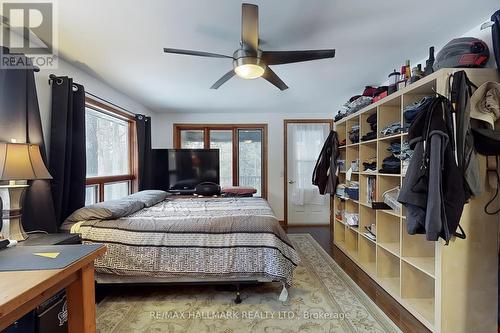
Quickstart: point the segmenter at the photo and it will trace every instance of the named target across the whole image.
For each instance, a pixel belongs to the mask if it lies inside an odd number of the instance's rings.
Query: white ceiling
[[[265,43],[260,47],[265,50],[291,50],[336,48],[337,53],[334,59],[275,66],[272,68],[291,88],[282,92],[262,79],[246,81],[235,77],[217,90],[208,89],[216,80],[232,68],[231,60],[163,54],[162,47],[183,48],[231,55],[238,46],[240,36],[241,2],[233,0],[184,0],[180,1],[166,0],[78,0],[57,1],[59,28],[59,50],[67,59],[89,70],[111,85],[157,112],[334,112],[350,96],[360,92],[365,84],[385,82],[387,74],[403,63],[406,58],[425,59],[429,45],[439,45],[471,29],[498,9],[498,1],[486,0],[422,0],[415,2],[396,0],[367,1],[363,0],[342,1],[338,0],[285,0],[247,1],[260,5],[260,37]]]

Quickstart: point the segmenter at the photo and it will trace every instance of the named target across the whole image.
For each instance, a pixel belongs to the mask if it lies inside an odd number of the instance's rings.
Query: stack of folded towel
[[[377,138],[377,115],[378,114],[374,113],[367,118],[367,122],[370,126],[371,130],[371,132],[369,132],[363,136],[362,135],[361,141],[365,141],[372,140]]]

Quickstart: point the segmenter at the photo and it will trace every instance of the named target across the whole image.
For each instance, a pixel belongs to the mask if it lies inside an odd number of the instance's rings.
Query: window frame
[[[97,186],[96,197],[98,203],[104,201],[104,185],[119,182],[130,181],[130,192],[136,192],[138,189],[138,160],[137,143],[136,122],[135,117],[131,115],[87,96],[85,98],[85,107],[104,114],[127,122],[128,126],[128,138],[129,174],[120,175],[91,177],[86,178],[85,186]]]
[[[232,130],[232,145],[233,153],[232,170],[233,186],[238,186],[239,182],[239,141],[238,130],[255,130],[257,129],[262,131],[262,151],[261,166],[262,174],[261,197],[267,200],[268,194],[268,172],[267,168],[268,162],[268,124],[179,124],[175,123],[173,126],[173,143],[174,149],[181,149],[181,131],[188,130],[203,130],[204,136],[204,149],[210,149],[210,130]]]

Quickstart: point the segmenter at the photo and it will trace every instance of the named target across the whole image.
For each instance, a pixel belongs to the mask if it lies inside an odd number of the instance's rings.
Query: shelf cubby
[[[401,109],[401,98],[395,98],[389,103],[385,104],[378,107],[378,124],[377,122],[378,139],[383,138],[386,136],[380,132],[389,125],[393,123],[397,123],[401,124],[401,115],[402,117]]]
[[[358,233],[354,228],[348,227],[346,227],[345,234],[345,245],[346,249],[352,257],[358,258]]]
[[[358,257],[361,265],[369,274],[370,276],[375,277],[376,275],[376,244],[372,241],[367,238],[363,237],[359,237],[359,246],[358,244],[359,253]]]
[[[377,243],[386,250],[397,256],[401,255],[400,254],[401,248],[400,240],[401,230],[401,223],[399,217],[392,216],[379,211],[377,214]]]
[[[361,174],[359,178],[359,189],[360,187],[359,196],[359,201],[361,205],[368,207],[372,210],[371,207],[371,202],[368,202],[368,182],[371,178],[375,183],[375,191],[373,194],[373,199],[376,200],[376,176],[374,175]]]
[[[359,160],[359,145],[354,145],[356,146],[351,146],[347,147],[346,152],[346,170],[350,170],[348,169],[351,168],[351,165],[354,161]],[[359,169],[356,171],[354,172],[359,172]]]
[[[377,245],[377,277],[380,284],[388,291],[394,296],[399,297],[400,293],[400,260],[399,258],[383,248]],[[377,234],[379,233],[377,230]]]
[[[384,159],[391,156],[392,154],[388,149],[391,145],[392,142],[396,142],[401,143],[401,138],[399,134],[395,136],[385,139],[379,140],[377,150],[378,150],[377,155],[377,170],[379,171],[382,167]],[[399,172],[395,175],[399,176]]]
[[[360,116],[360,138],[365,135],[371,132],[372,132],[370,125],[367,121],[368,118],[373,115],[377,113],[377,108],[375,107],[368,110],[362,114]],[[364,141],[359,141],[362,142]]]
[[[352,129],[353,126],[358,125],[360,124],[359,120],[359,116],[355,116],[347,120],[346,125],[346,129],[347,145],[348,145],[357,144],[349,139],[349,133]]]
[[[402,259],[431,277],[435,277],[435,260],[436,244],[433,242],[426,241],[425,235],[409,235],[406,231],[406,223],[404,220],[402,224],[403,229],[402,236]]]
[[[343,247],[345,243],[345,226],[342,221],[335,220],[334,227],[334,237],[335,243],[336,243]]]
[[[422,319],[432,325],[434,325],[435,317],[435,279],[431,277],[409,264],[403,261],[401,269],[401,297],[404,303],[405,303],[416,312],[421,315]]]
[[[379,174],[377,177],[377,200],[379,201],[383,201],[383,194],[387,191],[397,187],[400,186],[400,177],[399,177],[392,175],[385,175]]]
[[[360,206],[359,210],[360,214],[360,219],[359,228],[360,232],[365,232],[365,227],[367,227],[371,225],[372,224],[376,224],[377,218],[376,220],[376,215],[375,210],[365,206]]]
[[[347,124],[343,123],[336,126],[336,130],[338,135],[338,139],[340,143],[341,142],[345,139],[346,139],[346,133],[347,133],[346,129],[346,125]]]

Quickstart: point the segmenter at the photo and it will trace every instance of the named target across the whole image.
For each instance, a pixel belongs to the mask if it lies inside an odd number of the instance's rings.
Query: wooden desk
[[[4,329],[61,290],[66,288],[68,309],[68,327],[70,333],[91,333],[96,332],[94,276],[94,260],[107,251],[104,245],[89,254],[78,259],[63,269],[47,270],[0,272],[0,331]]]

